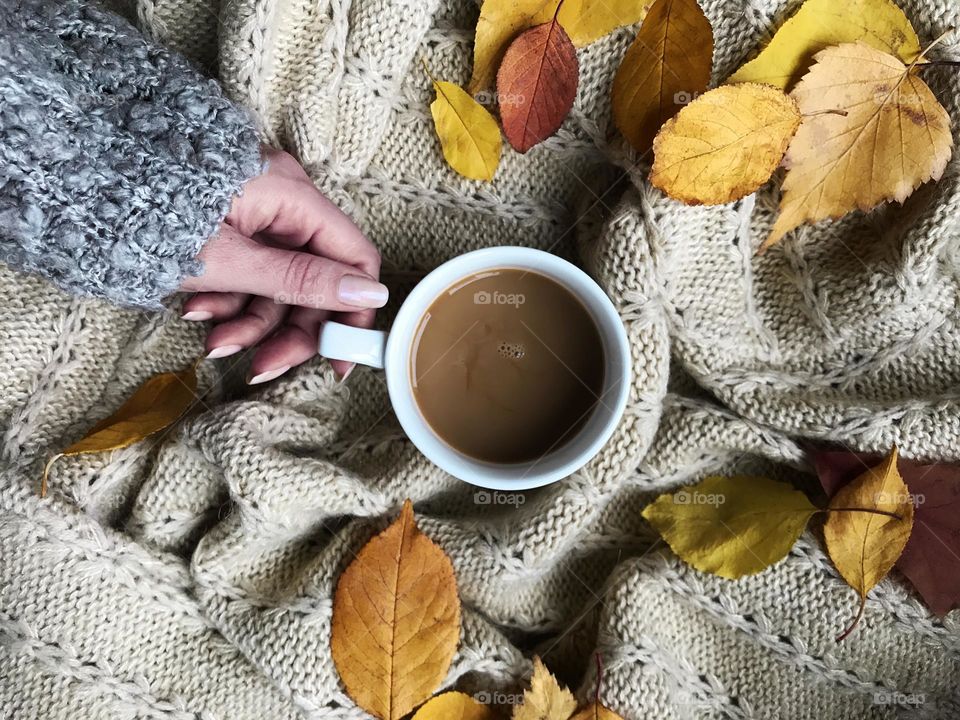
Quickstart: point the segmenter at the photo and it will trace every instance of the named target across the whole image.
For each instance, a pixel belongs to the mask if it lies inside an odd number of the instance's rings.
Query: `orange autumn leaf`
[[[695,0],[657,0],[648,13],[634,41],[627,51],[615,76],[612,91],[612,108],[615,125],[633,147],[641,152],[649,150],[658,131],[662,125],[707,88],[712,68],[713,36],[711,25]]]
[[[431,696],[445,677],[457,647],[460,630],[460,605],[452,564],[446,554],[417,528],[411,502],[407,499],[398,519],[364,547],[340,577],[335,593],[331,634],[332,657],[348,694],[358,706],[382,720],[399,720]]]
[[[51,458],[44,469],[40,492],[41,497],[46,496],[48,475],[53,463],[61,457],[114,450],[127,447],[169,427],[182,417],[196,400],[197,380],[195,366],[178,373],[168,372],[150,378],[131,395],[117,411],[97,424],[82,438]]]
[[[579,68],[575,48],[560,23],[556,19],[524,31],[508,48],[497,76],[497,89],[500,100],[500,112],[504,133],[512,146],[519,152],[524,153],[556,132],[573,106],[579,80]]]
[[[573,716],[570,720],[623,720],[622,716],[614,712],[598,702],[594,702],[582,709]]]

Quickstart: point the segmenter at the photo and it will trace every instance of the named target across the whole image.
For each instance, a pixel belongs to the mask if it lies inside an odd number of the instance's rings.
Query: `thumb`
[[[358,268],[308,253],[265,246],[240,234],[230,226],[223,225],[218,236],[207,243],[199,257],[205,266],[203,275],[185,282],[182,289],[193,291],[238,292],[273,298],[277,303],[338,311],[349,311],[361,308],[380,308],[388,301],[388,288]]]

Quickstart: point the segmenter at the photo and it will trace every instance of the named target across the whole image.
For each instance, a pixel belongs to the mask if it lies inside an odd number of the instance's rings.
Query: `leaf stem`
[[[597,679],[595,691],[595,704],[599,705],[600,701],[600,697],[603,674],[603,667],[601,655],[598,651],[595,655],[595,657],[597,668]]]
[[[45,498],[47,494],[48,482],[48,476],[51,468],[54,462],[63,456],[62,452],[52,456],[47,462],[44,468],[42,476],[40,490],[39,494],[40,498]]]
[[[828,109],[824,110],[810,113],[802,114],[802,117],[811,117],[820,115],[825,114],[833,114],[845,117],[849,115],[848,111],[837,109]]]
[[[553,22],[556,23],[558,22],[558,18],[559,12],[562,6],[563,6],[564,0],[560,0],[555,11]]]
[[[931,67],[960,67],[960,61],[936,60],[938,61],[930,61],[919,63],[914,66],[917,69],[923,69]]]
[[[820,509],[816,512],[864,512],[882,515],[890,517],[899,520],[904,519],[899,514],[889,511],[882,510],[875,508],[851,507],[846,507],[842,508],[830,508]]]
[[[862,618],[865,609],[866,597],[865,593],[860,595],[860,604],[856,615],[852,622],[839,636],[835,638],[835,642],[839,643],[846,639],[857,626]]]
[[[437,81],[431,72],[423,55],[419,53],[418,58],[428,77],[435,85]]]

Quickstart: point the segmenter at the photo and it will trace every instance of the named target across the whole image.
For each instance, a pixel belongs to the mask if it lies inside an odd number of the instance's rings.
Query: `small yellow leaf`
[[[514,708],[511,720],[569,720],[576,709],[576,702],[571,692],[566,687],[561,687],[555,678],[543,664],[539,657],[535,657],[530,689],[524,692],[523,702]]]
[[[789,170],[784,180],[780,214],[762,250],[776,243],[788,232],[804,223],[839,217],[855,209],[868,210],[892,199],[901,203],[923,182],[940,179],[950,158],[953,141],[950,129],[950,118],[926,84],[895,57],[860,43],[832,47],[817,54],[815,64],[792,92],[804,117],[787,151],[785,163]]]
[[[627,51],[615,76],[612,91],[612,107],[614,122],[633,147],[642,152],[648,151],[661,125],[707,88],[711,74],[713,47],[712,28],[696,0],[657,0],[644,20],[636,38]]]
[[[786,483],[758,477],[728,477],[710,476],[696,485],[662,495],[644,509],[643,516],[657,529],[673,550],[681,559],[699,570],[732,579],[759,572],[783,558],[789,551],[817,509],[804,494]]]
[[[570,720],[623,720],[622,716],[607,708],[597,701],[582,709],[573,716]]]
[[[42,498],[46,495],[47,479],[51,465],[60,457],[113,450],[126,447],[165,429],[177,421],[196,400],[197,380],[195,368],[190,368],[178,373],[165,373],[152,377],[137,389],[117,411],[97,424],[81,439],[50,459],[44,470],[40,493]]]
[[[557,16],[559,22],[577,47],[582,47],[603,37],[619,27],[635,24],[643,19],[652,0],[564,0]],[[535,19],[534,24],[549,22],[553,18],[558,2],[548,2]]]
[[[492,181],[499,163],[502,144],[500,131],[495,119],[487,110],[461,88],[451,82],[435,81],[436,98],[430,107],[445,158],[450,166],[461,175],[470,179]]]
[[[914,506],[907,487],[897,468],[898,451],[894,448],[883,463],[867,471],[837,492],[830,501],[828,517],[824,525],[824,536],[827,551],[838,571],[847,583],[859,594],[861,601],[860,611],[853,623],[838,639],[845,637],[856,625],[861,615],[867,594],[892,568],[902,553],[909,539],[913,527]]]
[[[793,17],[784,23],[764,50],[753,60],[744,65],[728,81],[732,83],[743,82],[766,83],[785,89],[793,85],[809,66],[816,53],[830,46],[861,40],[875,49],[895,55],[908,64],[920,54],[919,40],[906,15],[890,0],[807,0]]]
[[[484,0],[477,25],[474,46],[474,60],[471,80],[468,85],[469,92],[474,94],[492,87],[501,61],[512,40],[523,31],[537,25],[552,21],[555,15],[575,46],[580,47],[596,40],[621,26],[633,24],[642,20],[650,0],[564,0],[558,15],[556,10],[561,0]]]
[[[457,692],[447,692],[431,699],[417,711],[412,720],[495,720],[497,716],[493,709],[486,705],[479,703],[473,698],[463,693]]]
[[[501,61],[510,43],[519,33],[539,23],[534,21],[546,7],[552,6],[554,12],[559,0],[484,0],[477,23],[474,47],[474,59],[471,79],[468,85],[469,92],[474,94],[492,87]]]
[[[796,103],[778,89],[754,83],[720,87],[705,94],[686,107],[664,125],[654,142],[655,161],[651,171],[650,182],[674,198],[689,204],[724,204],[752,193],[769,179],[780,163],[788,145],[801,120]]]
[[[398,519],[362,549],[340,577],[335,592],[331,633],[332,657],[348,694],[361,708],[383,720],[398,720],[432,695],[445,677],[457,647],[460,630],[460,606],[452,564],[446,554],[417,528],[411,502],[407,500]]]

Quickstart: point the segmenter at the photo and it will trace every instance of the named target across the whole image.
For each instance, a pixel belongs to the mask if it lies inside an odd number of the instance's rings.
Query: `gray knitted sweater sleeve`
[[[158,309],[161,299],[175,290],[184,276],[199,274],[198,251],[217,228],[243,183],[261,171],[258,137],[248,115],[225,99],[214,81],[204,78],[180,56],[149,43],[124,19],[77,0],[4,0],[0,5],[0,258],[14,268],[39,274],[71,293],[101,297],[125,305]]]

